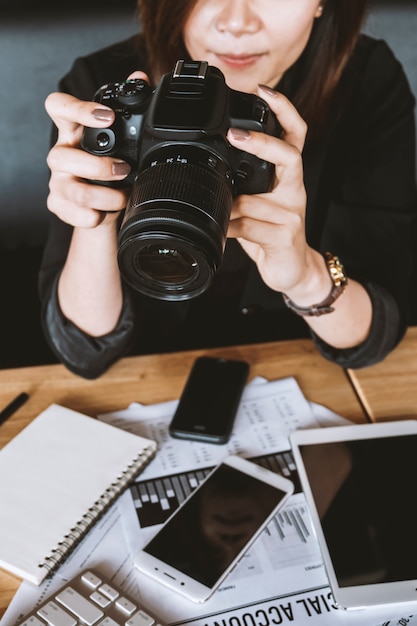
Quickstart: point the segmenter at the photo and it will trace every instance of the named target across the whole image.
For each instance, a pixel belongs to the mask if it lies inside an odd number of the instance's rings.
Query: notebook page
[[[155,450],[157,445],[149,440],[127,432],[58,405],[52,405],[0,451],[0,566],[17,575],[39,584],[49,570],[39,567],[55,547],[64,552],[67,545],[77,540],[92,517],[101,511],[88,512],[108,489],[121,490],[119,483],[128,465],[147,449],[151,455]],[[60,551],[53,555],[59,557]]]

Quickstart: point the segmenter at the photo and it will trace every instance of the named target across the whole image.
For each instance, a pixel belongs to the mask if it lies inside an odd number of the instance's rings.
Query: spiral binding
[[[147,448],[136,457],[110,485],[100,497],[88,510],[76,524],[51,551],[38,566],[40,568],[46,568],[49,576],[67,558],[72,551],[84,537],[96,521],[107,511],[117,498],[127,487],[132,480],[140,473],[155,454],[155,449],[151,448]]]

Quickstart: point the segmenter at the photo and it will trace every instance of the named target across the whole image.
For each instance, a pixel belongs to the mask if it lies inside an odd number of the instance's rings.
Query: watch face
[[[328,266],[329,272],[333,282],[336,287],[345,287],[347,283],[347,278],[345,274],[343,266],[338,257],[334,256],[329,253],[326,253],[326,261]]]

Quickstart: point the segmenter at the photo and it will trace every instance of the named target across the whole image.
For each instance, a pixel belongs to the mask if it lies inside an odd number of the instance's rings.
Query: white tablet
[[[417,602],[417,420],[402,420],[373,424],[353,425],[295,431],[291,436],[291,442],[302,488],[305,494],[335,601],[339,607],[351,609],[394,603]]]

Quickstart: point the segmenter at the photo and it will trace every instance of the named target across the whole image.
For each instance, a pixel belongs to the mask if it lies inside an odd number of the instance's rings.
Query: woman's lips
[[[262,55],[260,54],[247,55],[223,54],[216,54],[217,57],[221,62],[230,67],[239,68],[243,68],[248,67],[256,63]]]

